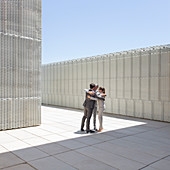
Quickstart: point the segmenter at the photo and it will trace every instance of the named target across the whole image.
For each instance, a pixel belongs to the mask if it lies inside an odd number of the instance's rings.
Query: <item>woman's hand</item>
[[[107,95],[105,94],[101,94],[102,97],[105,97]]]

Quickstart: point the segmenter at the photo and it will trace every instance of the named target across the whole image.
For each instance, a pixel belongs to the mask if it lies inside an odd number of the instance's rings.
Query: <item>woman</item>
[[[98,114],[99,124],[99,128],[98,132],[101,132],[103,129],[103,113],[105,106],[104,102],[105,100],[105,95],[106,97],[105,92],[105,88],[103,87],[99,87],[99,92],[96,93],[95,97],[89,97],[91,96],[87,97],[90,98],[92,100],[97,100],[98,102],[98,108],[99,106]]]

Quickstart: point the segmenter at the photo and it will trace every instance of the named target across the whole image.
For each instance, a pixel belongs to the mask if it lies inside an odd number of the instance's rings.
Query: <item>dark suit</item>
[[[83,103],[84,109],[84,115],[82,119],[81,128],[82,130],[84,128],[84,124],[87,117],[86,126],[86,131],[89,131],[90,129],[90,118],[91,118],[94,107],[95,101],[93,100],[91,100],[87,97],[91,95],[90,94],[86,93],[86,98],[84,104]],[[91,89],[88,91],[93,91]]]

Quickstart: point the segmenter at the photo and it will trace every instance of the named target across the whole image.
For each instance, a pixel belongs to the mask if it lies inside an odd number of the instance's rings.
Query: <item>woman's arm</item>
[[[97,92],[96,97],[101,100],[105,100],[105,95],[100,93],[98,93]]]

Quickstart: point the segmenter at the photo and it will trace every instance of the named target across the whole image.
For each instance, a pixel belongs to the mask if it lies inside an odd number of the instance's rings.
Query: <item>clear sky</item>
[[[170,0],[42,0],[43,9],[42,22],[42,62],[43,64],[67,60],[98,55],[127,50],[165,44],[170,44]]]

